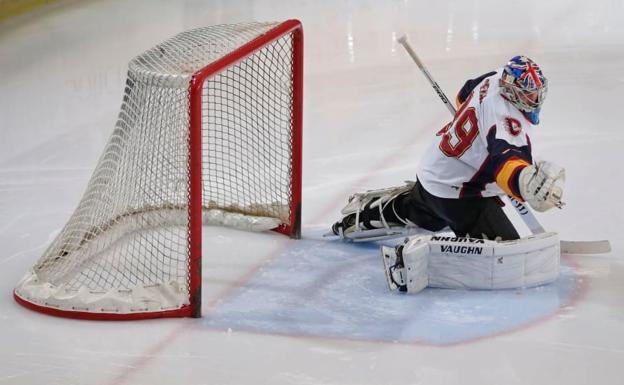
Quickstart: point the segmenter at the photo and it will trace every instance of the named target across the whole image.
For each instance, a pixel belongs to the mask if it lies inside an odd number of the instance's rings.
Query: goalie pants
[[[479,238],[495,239],[499,236],[503,240],[511,240],[521,238],[502,208],[504,203],[497,197],[450,199],[437,197],[426,191],[419,181],[416,181],[414,187],[407,193],[396,198],[394,204],[394,213],[384,211],[384,215],[389,220],[395,214],[410,221],[423,228],[432,231],[438,231],[447,226],[459,237],[468,236]]]

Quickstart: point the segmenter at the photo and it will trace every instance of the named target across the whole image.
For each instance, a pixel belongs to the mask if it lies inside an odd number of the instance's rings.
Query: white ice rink
[[[351,384],[574,385],[624,383],[624,206],[623,192],[624,126],[621,113],[624,94],[624,2],[613,0],[575,1],[330,1],[233,1],[98,0],[63,1],[0,24],[0,384],[72,385],[189,384]],[[303,239],[296,242],[278,234],[253,234],[205,226],[203,318],[122,322],[98,322],[56,318],[31,311],[13,302],[12,289],[65,223],[78,202],[117,117],[129,59],[182,30],[214,24],[291,19],[301,19],[305,36]],[[350,192],[393,185],[413,178],[420,153],[449,117],[447,111],[395,39],[405,33],[449,97],[468,79],[500,66],[519,52],[537,60],[551,83],[533,144],[536,155],[567,167],[566,208],[538,215],[543,225],[569,240],[610,239],[614,251],[607,255],[562,257],[562,276],[555,284],[533,289],[490,292],[429,289],[415,296],[388,292],[375,246],[323,241],[319,235],[334,221]]]

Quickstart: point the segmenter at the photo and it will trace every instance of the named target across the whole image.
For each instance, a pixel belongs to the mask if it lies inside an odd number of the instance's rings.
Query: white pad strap
[[[560,245],[557,233],[542,233],[518,240],[501,242],[477,239],[436,236],[422,236],[410,238],[403,247],[403,259],[406,270],[407,292],[417,292],[426,287],[478,289],[505,289],[537,286],[555,281],[559,276],[560,256]]]
[[[350,239],[356,241],[368,241],[385,239],[424,233],[416,225],[408,220],[397,217],[402,224],[389,223],[384,216],[384,211],[389,204],[393,204],[392,209],[395,211],[393,203],[398,196],[411,190],[416,182],[406,180],[405,185],[401,186],[375,190],[371,190],[364,193],[357,193],[351,196],[348,203],[341,211],[343,218],[351,215],[355,216],[354,225],[346,229],[341,229],[341,238]],[[363,228],[360,218],[361,213],[367,209],[379,211],[379,219],[370,223],[375,228],[371,229]]]
[[[338,236],[348,241],[359,242],[366,242],[386,240],[390,239],[401,238],[418,235],[431,234],[432,232],[416,226],[391,226],[387,228],[369,229],[362,229]],[[329,233],[324,236],[334,236],[334,233]]]

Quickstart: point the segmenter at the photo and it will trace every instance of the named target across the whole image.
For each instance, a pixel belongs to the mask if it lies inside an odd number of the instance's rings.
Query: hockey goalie
[[[558,277],[560,252],[557,233],[544,233],[522,239],[503,210],[502,196],[508,195],[540,212],[563,206],[562,195],[565,178],[564,169],[549,161],[534,161],[531,149],[531,133],[539,123],[540,110],[546,96],[548,83],[539,66],[526,56],[515,56],[502,68],[467,81],[457,95],[456,102],[458,109],[453,120],[439,131],[417,167],[415,182],[408,182],[402,186],[354,194],[341,212],[342,218],[332,226],[332,233],[348,240],[363,241],[412,236],[395,248],[381,247],[389,288],[416,293],[427,286],[437,287],[487,289],[525,287],[552,282]],[[448,227],[456,237],[441,236],[437,233]]]

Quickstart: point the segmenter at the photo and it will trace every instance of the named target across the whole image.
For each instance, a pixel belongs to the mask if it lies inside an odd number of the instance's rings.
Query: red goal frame
[[[303,29],[300,20],[291,19],[282,23],[194,73],[189,84],[189,112],[190,116],[189,149],[189,203],[188,208],[189,222],[188,226],[189,264],[189,304],[178,309],[156,312],[117,314],[109,314],[78,311],[69,311],[38,305],[23,299],[14,292],[15,301],[29,309],[50,315],[71,318],[95,320],[132,320],[171,317],[201,317],[202,247],[202,145],[202,88],[205,81],[231,66],[243,60],[272,42],[284,36],[292,33],[293,62],[292,67],[292,85],[293,89],[292,112],[292,146],[290,218],[288,225],[280,225],[274,231],[300,239],[301,228],[302,132],[303,86]]]
[[[293,32],[293,104],[292,127],[293,131],[292,166],[291,180],[292,192],[290,206],[291,213],[290,224],[278,227],[275,231],[288,235],[294,238],[300,238],[301,188],[302,166],[301,162],[302,152],[303,65],[303,32],[301,22],[297,20],[287,20],[274,28],[198,71],[194,74],[190,83],[190,153],[189,157],[190,177],[189,228],[190,264],[190,297],[189,314],[183,316],[201,317],[201,269],[202,199],[202,142],[201,123],[202,89],[204,81],[230,66],[244,59],[265,46],[285,35]]]

